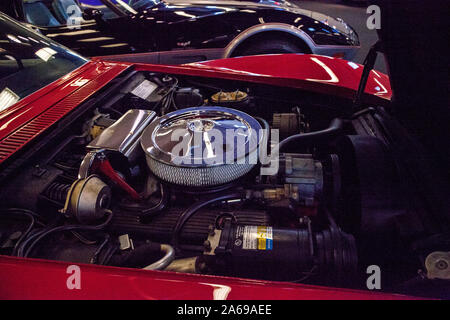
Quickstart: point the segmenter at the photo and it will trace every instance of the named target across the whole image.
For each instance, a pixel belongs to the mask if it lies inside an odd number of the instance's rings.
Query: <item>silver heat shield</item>
[[[87,150],[103,150],[114,151],[122,154],[132,162],[136,158],[138,153],[142,152],[139,147],[138,149],[140,136],[144,130],[156,116],[156,113],[152,111],[136,109],[130,109],[112,125],[104,130],[99,136],[87,145]]]

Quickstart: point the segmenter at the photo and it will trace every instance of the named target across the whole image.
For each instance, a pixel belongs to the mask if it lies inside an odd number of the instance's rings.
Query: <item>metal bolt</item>
[[[448,263],[444,260],[439,260],[435,263],[435,267],[440,270],[444,270],[448,268]]]
[[[211,244],[209,240],[205,240],[205,242],[203,244],[206,250],[211,250]]]

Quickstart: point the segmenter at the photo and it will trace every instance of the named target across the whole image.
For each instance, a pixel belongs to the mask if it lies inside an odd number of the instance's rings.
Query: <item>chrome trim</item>
[[[165,165],[177,167],[198,168],[221,166],[227,164],[229,154],[233,164],[256,152],[263,138],[259,133],[262,128],[258,121],[251,116],[241,111],[224,107],[206,106],[181,109],[167,114],[158,118],[145,129],[140,139],[142,148],[148,157]],[[223,161],[219,161],[212,163],[205,161],[202,148],[200,158],[196,158],[191,148],[198,147],[193,136],[197,134],[202,137],[200,146],[203,147],[205,137],[209,137],[208,130],[214,129],[223,134],[223,138],[227,137],[225,131],[228,129],[236,129],[230,122],[241,124],[241,128],[245,128],[246,138],[246,144],[245,153],[241,154],[237,152],[236,147],[228,151],[223,150]],[[181,144],[177,137],[175,140],[170,133],[175,131],[183,132],[184,147],[191,151],[181,156],[173,153],[174,146]],[[202,123],[204,121],[209,125],[207,126]],[[187,160],[185,164],[183,160]]]
[[[226,46],[223,58],[227,58],[231,56],[235,49],[243,42],[252,36],[262,32],[275,31],[280,31],[288,33],[293,35],[299,38],[305,42],[313,53],[313,47],[315,47],[315,44],[311,38],[303,31],[291,25],[282,23],[263,23],[251,27],[247,29],[242,32],[236,37]]]
[[[173,262],[175,258],[175,252],[174,248],[170,245],[166,244],[162,244],[160,245],[160,249],[164,254],[164,256],[159,260],[143,268],[145,270],[163,270]]]
[[[335,51],[337,50],[345,52],[355,51],[361,46],[341,45],[317,45],[313,40],[307,33],[300,29],[294,26],[288,24],[280,23],[265,23],[253,26],[247,29],[242,32],[231,41],[226,47],[223,54],[223,58],[229,58],[237,47],[250,37],[262,32],[275,31],[279,31],[288,33],[297,37],[306,43],[309,48],[313,54],[323,54],[329,49]]]

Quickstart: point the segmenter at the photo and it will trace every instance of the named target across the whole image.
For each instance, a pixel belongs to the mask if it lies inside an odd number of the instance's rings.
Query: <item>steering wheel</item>
[[[18,66],[19,70],[22,70],[24,67],[22,62],[21,59],[16,56],[10,52],[4,49],[3,48],[0,52],[0,56],[7,57],[12,57],[16,62]]]

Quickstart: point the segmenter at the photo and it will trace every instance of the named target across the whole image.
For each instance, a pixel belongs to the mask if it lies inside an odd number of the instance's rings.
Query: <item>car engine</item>
[[[247,278],[359,287],[367,266],[376,262],[395,272],[391,258],[404,249],[384,254],[383,249],[400,235],[392,235],[390,217],[399,216],[404,204],[401,199],[394,166],[377,138],[363,132],[370,123],[370,111],[349,118],[348,101],[330,100],[301,91],[230,81],[134,71],[124,75],[88,101],[78,114],[71,116],[70,125],[61,125],[46,148],[35,149],[26,160],[15,162],[21,165],[18,175],[2,176],[0,196],[2,207],[0,238],[0,252],[9,255],[144,269],[243,277]],[[410,255],[406,254],[402,257],[410,263]]]

